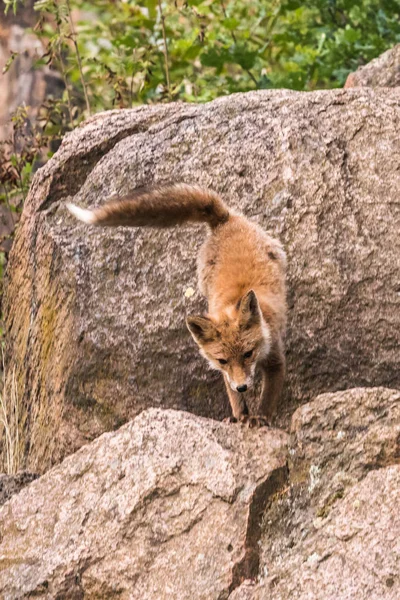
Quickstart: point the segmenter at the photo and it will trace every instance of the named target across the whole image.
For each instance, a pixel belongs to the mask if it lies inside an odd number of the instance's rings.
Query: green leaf
[[[360,39],[361,34],[360,31],[359,31],[348,26],[347,26],[343,34],[343,40],[344,40],[349,43],[353,43]]]
[[[218,69],[222,69],[227,58],[228,54],[224,49],[220,49],[211,47],[207,50],[201,54],[200,58],[202,66],[210,67],[214,67]]]
[[[240,65],[244,69],[249,70],[254,66],[257,55],[257,52],[249,51],[245,46],[235,45],[232,52],[232,61]]]
[[[149,12],[149,15],[151,19],[156,19],[157,17],[157,8],[158,4],[157,0],[147,0],[145,3],[146,6]]]
[[[8,59],[5,64],[5,65],[2,70],[2,73],[5,74],[8,72],[15,59],[18,55],[19,53],[12,51],[11,52],[10,56]]]
[[[234,18],[227,18],[222,21],[222,25],[227,29],[231,31],[236,30],[240,24],[240,22],[238,19]]]

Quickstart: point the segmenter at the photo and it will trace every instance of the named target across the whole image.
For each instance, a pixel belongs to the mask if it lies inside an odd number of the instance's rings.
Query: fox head
[[[222,371],[233,391],[244,392],[253,386],[257,362],[269,353],[271,338],[270,330],[262,315],[256,295],[252,289],[240,299],[232,317],[227,316],[218,322],[207,316],[192,316],[187,318],[186,323],[191,334],[200,349],[200,353],[207,359],[212,368]]]

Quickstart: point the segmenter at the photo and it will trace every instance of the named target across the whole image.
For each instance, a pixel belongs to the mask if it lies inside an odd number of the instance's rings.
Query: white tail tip
[[[94,212],[88,209],[84,209],[77,206],[71,203],[67,203],[66,206],[70,213],[75,216],[79,220],[88,224],[93,224],[96,222],[96,218]]]

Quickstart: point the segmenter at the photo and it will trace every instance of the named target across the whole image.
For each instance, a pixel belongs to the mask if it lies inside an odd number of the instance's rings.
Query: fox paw
[[[246,425],[250,428],[270,427],[270,423],[268,419],[266,417],[259,415],[251,416],[247,415],[243,415],[240,420],[240,423]]]
[[[224,423],[230,423],[228,424],[237,423],[238,421],[238,419],[232,416],[231,416],[224,419],[223,420]]]

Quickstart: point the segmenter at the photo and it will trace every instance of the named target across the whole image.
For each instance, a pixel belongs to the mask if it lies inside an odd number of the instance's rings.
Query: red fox
[[[211,230],[199,253],[198,260],[199,289],[208,300],[208,314],[201,316],[189,316],[186,320],[187,326],[201,353],[213,368],[222,372],[230,402],[233,416],[230,420],[234,422],[247,422],[250,426],[270,424],[282,389],[285,371],[283,339],[286,324],[285,253],[279,241],[266,234],[260,227],[229,208],[216,193],[187,184],[177,184],[137,192],[93,210],[84,209],[67,203],[68,210],[76,217],[87,224],[102,226],[146,226],[164,228],[191,222],[205,222]],[[262,390],[258,415],[250,416],[243,394],[252,387],[257,368],[262,372]]]

